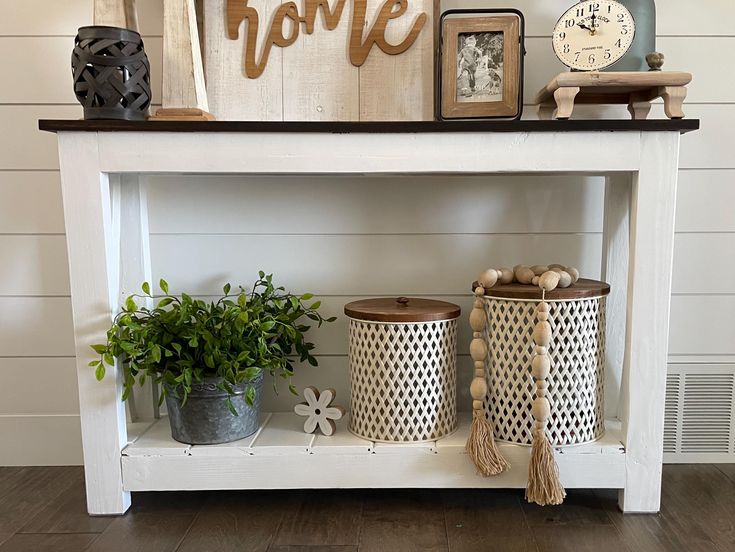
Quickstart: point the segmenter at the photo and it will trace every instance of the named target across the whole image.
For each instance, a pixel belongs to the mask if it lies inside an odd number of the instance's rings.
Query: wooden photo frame
[[[509,119],[520,118],[522,112],[523,70],[523,15],[516,10],[472,12],[468,10],[455,10],[444,13],[441,24],[442,40],[441,65],[441,119],[451,119],[504,118]],[[467,16],[476,12],[477,16]],[[462,17],[452,17],[461,13]]]

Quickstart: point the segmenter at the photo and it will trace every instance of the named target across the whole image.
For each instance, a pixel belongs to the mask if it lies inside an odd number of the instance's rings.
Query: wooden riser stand
[[[573,112],[575,104],[623,104],[627,106],[633,120],[642,120],[647,118],[651,108],[651,101],[659,98],[663,98],[665,114],[670,119],[679,119],[685,116],[682,107],[687,94],[686,86],[692,81],[692,75],[688,73],[652,71],[647,73],[637,72],[578,72],[562,73],[556,77],[538,93],[535,102],[538,106],[539,118],[543,120],[558,119],[569,119]]]

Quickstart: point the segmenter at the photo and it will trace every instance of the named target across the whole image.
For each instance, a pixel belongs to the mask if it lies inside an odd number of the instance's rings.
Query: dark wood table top
[[[521,121],[481,120],[404,122],[255,122],[233,121],[133,121],[107,120],[55,120],[41,119],[39,123],[39,130],[53,132],[76,131],[101,132],[182,132],[302,133],[410,133],[517,132],[524,133],[547,132],[618,131],[667,131],[685,133],[698,130],[700,126],[699,119],[665,120],[558,120],[547,121],[525,120]]]

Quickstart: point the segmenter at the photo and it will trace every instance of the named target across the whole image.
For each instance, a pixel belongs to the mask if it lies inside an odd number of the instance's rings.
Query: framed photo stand
[[[523,72],[525,19],[521,11],[512,9],[488,9],[484,10],[449,10],[441,16],[441,57],[439,65],[440,99],[440,119],[474,119],[491,118],[520,119],[523,107]]]

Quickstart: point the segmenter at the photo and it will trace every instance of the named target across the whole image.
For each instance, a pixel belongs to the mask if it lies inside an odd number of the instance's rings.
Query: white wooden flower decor
[[[314,387],[306,387],[303,392],[303,396],[307,402],[298,404],[294,407],[294,411],[297,415],[306,417],[304,424],[304,431],[307,433],[314,433],[318,427],[325,436],[329,436],[333,435],[336,429],[335,421],[340,420],[346,412],[345,407],[332,405],[332,403],[336,397],[336,391],[333,389],[327,389],[320,393],[318,389]]]

